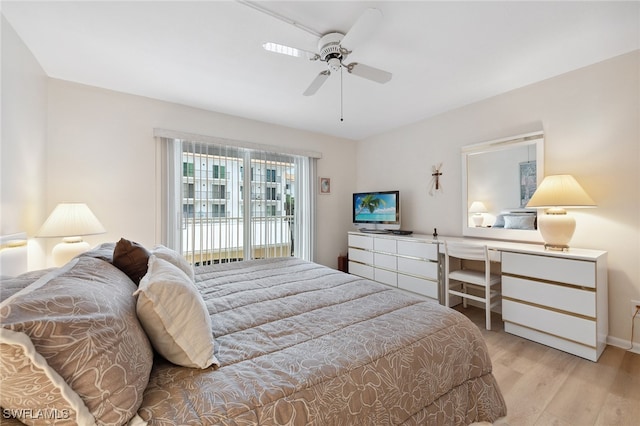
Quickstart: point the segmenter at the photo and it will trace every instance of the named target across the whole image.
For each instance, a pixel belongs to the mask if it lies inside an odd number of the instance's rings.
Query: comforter
[[[506,406],[494,377],[486,346],[477,327],[461,314],[434,302],[316,264],[293,258],[279,258],[197,267],[194,281],[203,297],[212,321],[220,366],[202,370],[175,366],[157,355],[138,415],[152,425],[194,425],[213,424],[236,425],[447,425],[460,425],[480,421],[492,421],[506,414]]]

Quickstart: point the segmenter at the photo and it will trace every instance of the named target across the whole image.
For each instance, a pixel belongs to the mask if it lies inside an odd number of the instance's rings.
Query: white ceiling
[[[271,41],[316,52],[318,39],[313,34],[238,1],[153,1],[104,2],[88,1],[63,2],[1,1],[2,13],[51,77],[307,130],[358,140],[640,48],[640,2],[537,2],[323,1],[259,2],[260,6],[323,34],[332,31],[346,32],[368,6],[382,10],[383,21],[369,39],[354,48],[347,62],[359,62],[394,73],[391,81],[383,85],[345,73],[343,77],[343,119],[340,123],[340,74],[335,72],[312,98],[301,94],[324,67],[322,63],[265,52],[261,45]]]

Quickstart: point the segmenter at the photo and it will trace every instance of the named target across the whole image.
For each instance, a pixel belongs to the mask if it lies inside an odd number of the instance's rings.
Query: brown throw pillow
[[[147,272],[150,252],[141,245],[135,242],[130,241],[122,237],[115,246],[113,256],[113,265],[120,269],[122,271],[137,285]]]

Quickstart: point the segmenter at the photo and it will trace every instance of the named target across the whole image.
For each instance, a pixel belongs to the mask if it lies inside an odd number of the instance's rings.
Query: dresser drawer
[[[438,300],[438,287],[437,282],[429,280],[406,275],[398,274],[398,288],[406,290],[426,296],[433,299]]]
[[[398,273],[382,269],[374,268],[374,276],[373,280],[379,282],[395,287],[397,287],[397,274]]]
[[[388,253],[396,253],[396,240],[383,238],[374,238],[373,245],[375,251],[383,252]]]
[[[377,267],[389,269],[396,270],[397,266],[396,260],[396,256],[387,254],[379,253],[374,253],[373,260],[374,258],[374,265]]]
[[[525,326],[529,328],[547,333],[554,336],[566,339],[596,348],[596,325],[595,321],[590,320],[532,306],[509,300],[502,300],[502,315],[503,321]]]
[[[437,248],[437,244],[399,240],[397,243],[397,253],[400,255],[415,257],[424,259],[437,260],[437,256],[438,252]]]
[[[422,260],[398,257],[397,262],[399,272],[431,279],[437,280],[438,276],[438,268],[437,263],[426,260]]]
[[[364,278],[373,280],[374,276],[374,268],[371,266],[362,264],[349,261],[349,272],[350,274],[359,276]]]
[[[502,296],[532,303],[555,309],[566,311],[593,318],[596,316],[596,295],[594,291],[584,290],[536,281],[529,280],[508,276],[502,277]]]
[[[348,256],[349,260],[369,264],[373,264],[373,252],[353,248],[349,248],[348,252]]]
[[[551,281],[555,281],[580,286],[596,288],[596,266],[595,262],[554,257],[522,254],[520,253],[504,252],[502,255],[502,270],[503,274],[511,274]]]
[[[369,250],[373,250],[373,238],[369,236],[354,235],[348,234],[348,247],[354,247]]]

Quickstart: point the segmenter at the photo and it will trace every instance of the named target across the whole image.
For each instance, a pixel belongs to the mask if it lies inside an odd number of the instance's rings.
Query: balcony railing
[[[222,218],[183,218],[182,245],[182,253],[192,264],[197,265],[235,261],[244,259],[244,218],[238,217]],[[291,256],[293,249],[292,216],[272,216],[262,218],[252,219],[250,225],[250,258],[265,258]]]

